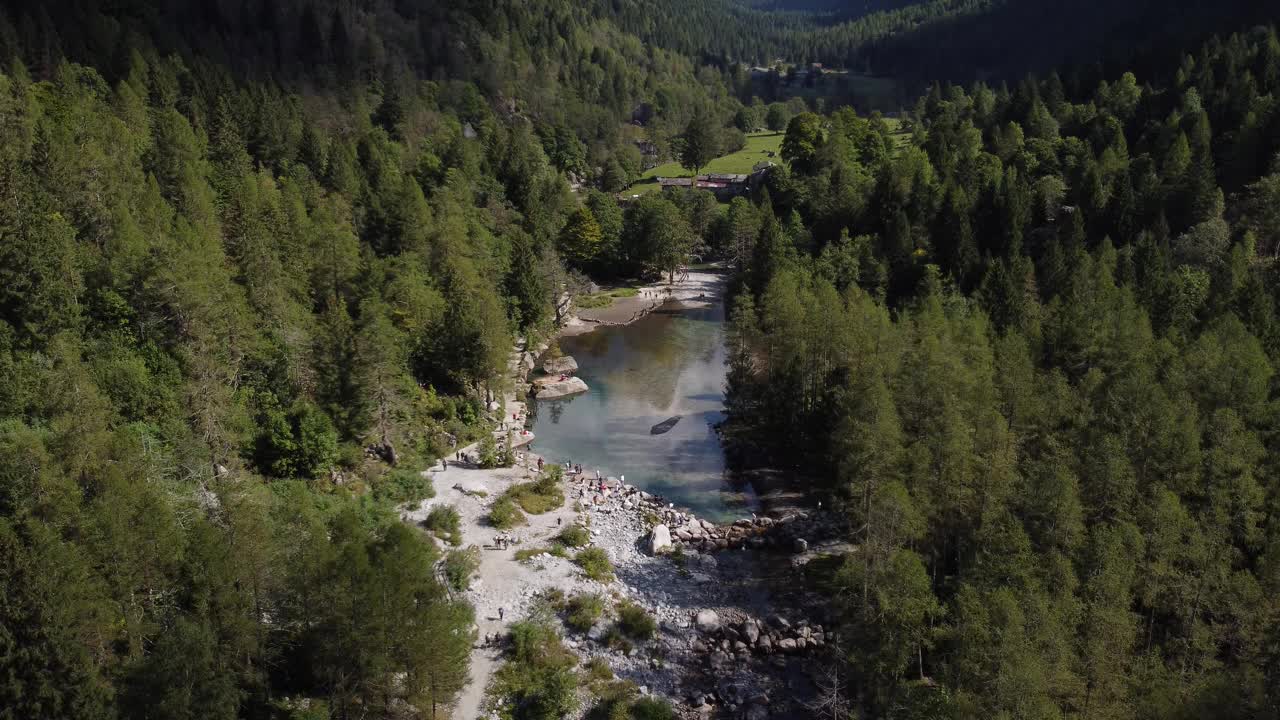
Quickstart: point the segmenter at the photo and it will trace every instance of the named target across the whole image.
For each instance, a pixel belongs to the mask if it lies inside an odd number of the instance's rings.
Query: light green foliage
[[[478,547],[473,546],[468,548],[451,551],[446,556],[444,562],[444,574],[450,585],[456,591],[465,591],[470,585],[471,579],[478,570],[480,563],[480,551]]]
[[[656,620],[645,609],[634,603],[627,601],[620,604],[617,609],[618,619],[618,626],[627,637],[637,641],[646,641],[653,638],[657,629]]]
[[[385,501],[395,506],[416,504],[435,495],[430,477],[423,477],[420,472],[404,468],[397,468],[389,471],[373,482],[373,495],[376,499]]]
[[[594,262],[600,252],[602,243],[602,229],[589,208],[581,207],[571,215],[561,233],[558,247],[562,256],[581,268]]]
[[[581,633],[586,633],[603,617],[606,607],[604,598],[600,595],[580,593],[569,600],[566,611],[565,622],[571,628]]]
[[[490,688],[490,696],[495,709],[501,708],[501,716],[516,720],[557,720],[577,707],[578,678],[573,670],[577,660],[572,652],[565,648],[552,624],[545,618],[536,617],[511,626],[509,649],[506,655],[506,662],[497,672]]]
[[[300,402],[286,413],[278,410],[266,410],[263,430],[257,441],[256,460],[264,472],[283,477],[313,477],[333,463],[337,455],[337,433],[327,415],[319,411],[312,403]]]
[[[717,157],[708,162],[702,169],[703,173],[719,173],[750,174],[759,162],[778,162],[778,156],[784,136],[780,131],[749,134],[745,146],[740,150]],[[689,175],[677,161],[661,164],[647,170],[640,177],[626,192],[631,193],[645,193],[657,190],[656,177],[679,177]]]
[[[427,529],[456,546],[461,544],[462,540],[460,528],[460,514],[453,506],[437,505],[431,509],[422,524]]]
[[[557,538],[559,542],[568,547],[577,548],[585,547],[590,541],[590,533],[586,528],[579,524],[573,524],[561,531]]]
[[[500,467],[500,461],[499,450],[495,439],[492,432],[486,432],[481,436],[478,449],[479,463],[482,468],[489,469]]]
[[[604,583],[612,581],[613,577],[613,567],[605,550],[595,547],[589,547],[578,552],[574,560],[588,578]]]
[[[504,494],[494,501],[490,508],[487,518],[490,524],[497,529],[504,530],[525,524],[527,520],[510,495]]]
[[[812,113],[803,113],[794,117],[789,121],[781,148],[781,156],[789,162],[792,168],[799,172],[806,173],[811,171],[824,141],[824,136],[821,118]]]

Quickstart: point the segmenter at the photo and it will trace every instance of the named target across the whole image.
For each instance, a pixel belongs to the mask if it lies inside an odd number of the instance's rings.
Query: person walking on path
[[[499,606],[498,612],[500,621],[504,620],[504,608],[500,607]]]

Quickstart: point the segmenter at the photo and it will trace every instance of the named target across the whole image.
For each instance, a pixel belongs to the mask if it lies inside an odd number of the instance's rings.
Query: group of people
[[[495,536],[493,545],[495,549],[501,550],[506,549],[510,546],[511,542],[510,537],[504,534]]]
[[[502,638],[502,634],[498,632],[491,633],[484,633],[483,640],[480,646],[482,648],[487,648],[496,646],[500,644]]]

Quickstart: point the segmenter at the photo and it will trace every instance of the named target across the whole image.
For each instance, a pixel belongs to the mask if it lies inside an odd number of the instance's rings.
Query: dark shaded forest
[[[846,665],[829,689],[829,703],[874,717],[1276,717],[1280,707],[1280,487],[1277,478],[1276,391],[1280,160],[1280,41],[1272,27],[1216,37],[1155,77],[1110,77],[1084,96],[1067,93],[1056,75],[1000,89],[937,85],[916,105],[911,144],[893,151],[882,127],[849,111],[792,118],[782,147],[789,172],[774,174],[758,206],[737,202],[729,210],[738,276],[727,436],[740,462],[788,467],[843,510],[856,553],[812,571],[810,579],[839,599]]]

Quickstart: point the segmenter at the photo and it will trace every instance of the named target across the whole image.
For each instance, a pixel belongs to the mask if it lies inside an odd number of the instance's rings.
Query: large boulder
[[[649,541],[649,548],[651,553],[656,555],[671,551],[673,547],[669,528],[663,524],[658,524],[651,530]]]
[[[577,371],[579,367],[575,359],[571,356],[563,356],[546,360],[543,364],[543,370],[548,375],[558,375]]]
[[[556,399],[570,395],[587,392],[589,389],[585,382],[576,377],[572,377],[567,380],[544,384],[537,391],[535,397],[540,400]]]
[[[705,609],[698,612],[695,619],[696,626],[701,631],[705,633],[709,633],[717,631],[720,627],[720,619],[718,615],[714,610],[709,609]]]

